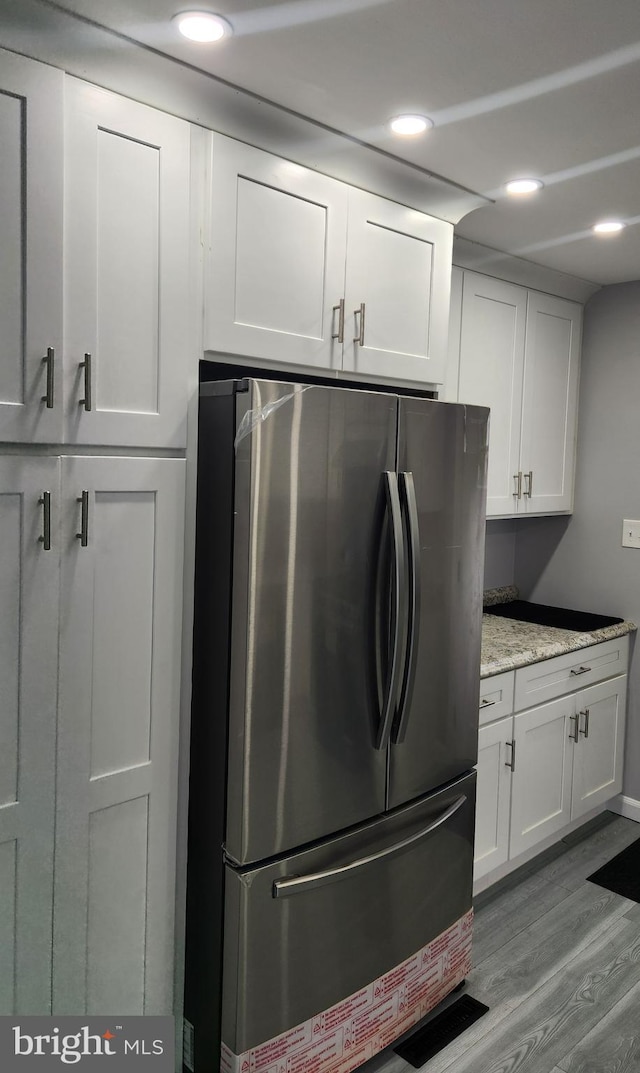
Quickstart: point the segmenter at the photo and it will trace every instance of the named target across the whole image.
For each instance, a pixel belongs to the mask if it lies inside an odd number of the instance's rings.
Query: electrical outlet
[[[640,548],[640,520],[630,520],[623,520],[622,543],[622,547]]]

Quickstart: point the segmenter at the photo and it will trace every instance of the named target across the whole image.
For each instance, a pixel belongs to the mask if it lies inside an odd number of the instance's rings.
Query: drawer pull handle
[[[583,734],[586,740],[589,735],[589,726],[590,710],[586,709],[578,714],[584,716],[584,730],[580,730],[579,733]]]
[[[579,715],[570,715],[570,721],[574,722],[574,727],[573,732],[569,733],[569,738],[576,743],[579,741]]]
[[[578,676],[590,672],[593,668],[586,666],[581,666],[577,669],[570,669],[570,676]]]
[[[510,760],[505,762],[505,766],[509,768],[513,772],[515,772],[516,743],[515,739],[505,743],[507,747],[511,748],[511,756]]]
[[[488,698],[481,698],[480,705],[481,708],[485,708],[489,706],[492,706],[496,704],[496,701],[492,701],[487,699]]]

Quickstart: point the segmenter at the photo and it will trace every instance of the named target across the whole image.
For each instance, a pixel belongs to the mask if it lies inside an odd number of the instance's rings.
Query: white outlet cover
[[[640,548],[640,520],[625,519],[623,520],[622,543],[622,547]]]

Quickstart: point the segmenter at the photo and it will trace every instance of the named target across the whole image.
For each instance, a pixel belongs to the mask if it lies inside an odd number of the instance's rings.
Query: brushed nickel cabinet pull
[[[480,705],[481,708],[485,708],[489,706],[492,706],[496,704],[496,701],[491,701],[486,698],[481,698]]]
[[[51,550],[51,495],[50,491],[43,491],[42,495],[38,500],[38,504],[43,506],[43,530],[42,534],[38,539],[43,545],[43,550],[47,551]]]
[[[354,317],[360,317],[359,334],[354,337],[353,342],[363,347],[365,343],[365,304],[363,301],[358,309],[354,310]]]
[[[570,669],[570,676],[578,676],[591,671],[593,669],[590,667],[581,665],[578,669]]]
[[[522,472],[518,472],[518,473],[514,475],[514,479],[516,486],[512,496],[516,497],[519,501],[522,497]]]
[[[84,370],[84,398],[79,400],[79,405],[83,406],[87,412],[92,410],[92,357],[90,353],[85,353],[83,361],[79,363],[79,367]]]
[[[46,356],[42,358],[43,364],[46,364],[46,393],[41,397],[41,401],[46,403],[46,408],[50,409],[54,407],[55,366],[55,351],[53,347],[48,347]]]
[[[83,490],[80,497],[78,497],[76,501],[81,504],[81,521],[80,532],[76,532],[76,538],[80,540],[82,547],[88,547],[89,531],[89,521],[88,517],[89,509],[89,494],[88,490]]]
[[[515,772],[516,743],[515,739],[514,739],[505,743],[507,747],[511,749],[511,756],[510,760],[505,762],[505,766],[507,766],[513,772]]]
[[[331,339],[336,339],[341,345],[344,341],[345,307],[345,299],[341,298],[338,304],[332,307],[333,313],[338,312],[338,331],[333,333],[332,333]]]
[[[573,732],[569,733],[569,738],[578,744],[579,738],[579,716],[578,714],[570,716],[570,721],[574,722],[574,727]]]
[[[533,478],[533,472],[529,471],[528,473],[524,474],[524,478],[526,483],[524,491],[524,495],[530,498],[532,496]]]
[[[578,714],[585,716],[584,726],[584,730],[580,730],[580,733],[587,739],[589,735],[589,728],[590,710],[586,709]]]

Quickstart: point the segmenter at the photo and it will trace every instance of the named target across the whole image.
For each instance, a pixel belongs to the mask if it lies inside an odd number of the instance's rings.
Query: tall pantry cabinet
[[[64,76],[61,72],[6,52],[0,55],[0,561],[0,1014],[170,1013],[172,1009],[174,888],[186,425],[189,124]]]

